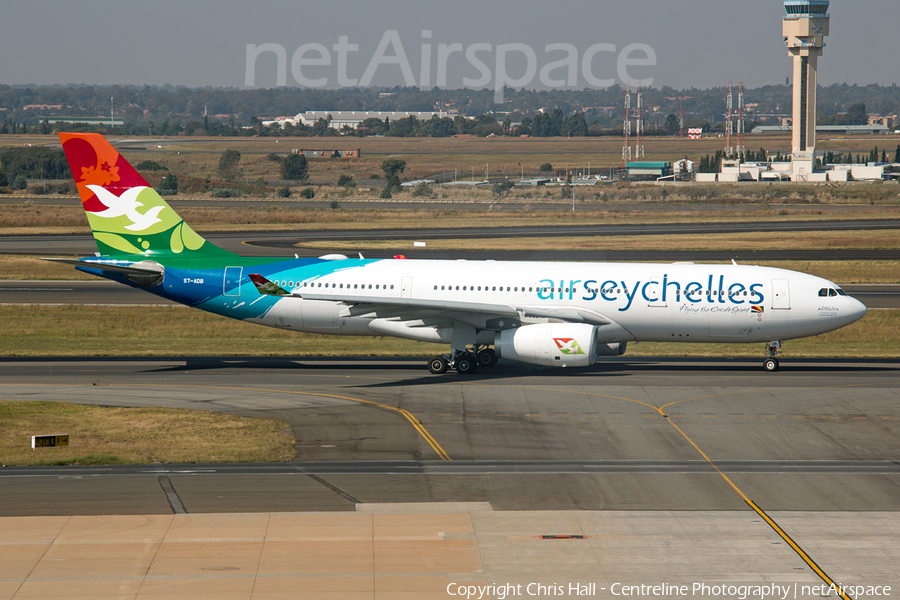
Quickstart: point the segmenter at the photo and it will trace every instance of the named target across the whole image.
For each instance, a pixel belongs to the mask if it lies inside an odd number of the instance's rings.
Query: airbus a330
[[[98,248],[96,256],[79,259],[54,259],[74,264],[79,270],[119,282],[195,308],[231,318],[287,330],[351,336],[389,336],[448,345],[451,351],[428,360],[431,373],[442,373],[451,368],[464,375],[494,365],[499,358],[552,367],[585,367],[594,364],[598,356],[623,355],[629,342],[766,343],[764,369],[775,372],[782,341],[817,335],[849,325],[866,315],[866,307],[829,280],[785,269],[738,265],[515,262],[349,258],[338,254],[319,258],[243,257],[215,246],[196,233],[100,134],[59,134]]]

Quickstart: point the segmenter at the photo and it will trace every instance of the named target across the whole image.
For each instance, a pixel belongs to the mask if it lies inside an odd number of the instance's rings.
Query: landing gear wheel
[[[490,367],[495,365],[499,359],[493,349],[488,348],[478,353],[476,359],[479,366],[486,367]]]
[[[779,368],[779,361],[773,358],[769,358],[764,363],[764,367],[766,371],[771,372],[776,372]]]
[[[447,360],[442,356],[437,356],[429,359],[428,367],[429,371],[433,374],[441,374],[446,372],[449,368],[449,364]]]
[[[477,363],[474,357],[469,354],[464,354],[456,359],[455,364],[455,368],[459,374],[467,375],[474,373],[477,367]]]

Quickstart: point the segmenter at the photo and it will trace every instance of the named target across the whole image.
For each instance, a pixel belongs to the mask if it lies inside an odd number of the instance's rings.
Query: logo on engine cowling
[[[585,354],[585,353],[577,341],[573,338],[552,338],[562,354],[571,355]]]

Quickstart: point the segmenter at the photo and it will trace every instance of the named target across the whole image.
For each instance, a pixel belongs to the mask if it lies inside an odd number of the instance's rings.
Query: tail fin
[[[101,134],[83,133],[60,133],[59,135],[100,254],[104,256],[115,255],[140,255],[145,258],[195,254],[217,255],[230,254],[208,242],[189,227],[181,218]]]

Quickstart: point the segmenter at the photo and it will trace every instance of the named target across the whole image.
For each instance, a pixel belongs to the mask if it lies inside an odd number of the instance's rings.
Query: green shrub
[[[341,174],[337,182],[338,186],[350,188],[356,187],[357,183],[356,183],[351,175]]]
[[[417,185],[413,191],[412,194],[413,197],[424,197],[433,198],[433,192],[431,186],[427,183],[424,182]]]
[[[313,187],[307,187],[300,191],[300,197],[307,199],[311,199],[315,197],[316,193]]]
[[[277,196],[283,198],[287,198],[291,197],[291,189],[288,187],[282,187],[277,190],[276,193]]]
[[[151,160],[145,160],[137,164],[136,164],[134,168],[139,171],[168,171],[169,169],[165,166],[160,164],[155,161]]]

